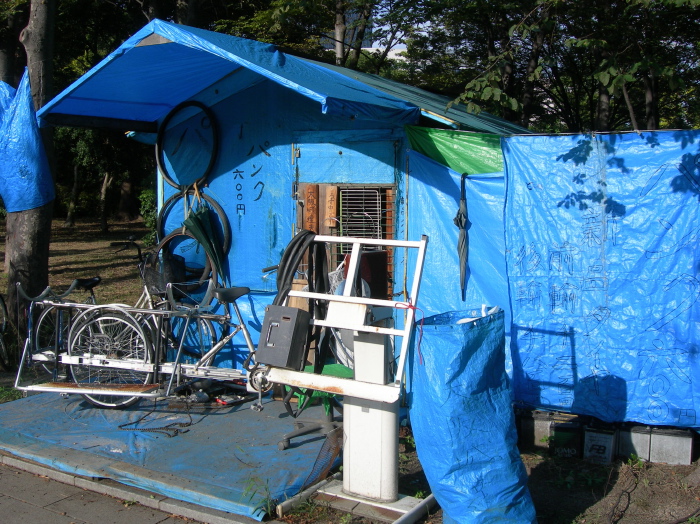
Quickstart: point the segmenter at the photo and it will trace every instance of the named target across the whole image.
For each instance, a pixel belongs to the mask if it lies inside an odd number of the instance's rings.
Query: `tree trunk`
[[[364,4],[354,32],[354,37],[351,46],[346,67],[356,70],[358,66],[363,43],[366,33],[368,21],[373,11],[373,5],[368,3]]]
[[[347,28],[345,22],[345,4],[343,0],[336,0],[335,17],[335,57],[336,65],[343,66],[345,59],[345,44],[346,30]]]
[[[55,0],[33,0],[31,4],[29,22],[20,35],[20,41],[23,45],[27,54],[27,61],[31,82],[31,90],[36,111],[44,106],[51,96],[51,92],[53,68],[53,55],[55,16],[56,6]]]
[[[610,108],[610,96],[606,87],[601,83],[599,83],[598,92],[598,99],[596,121],[596,130],[599,131],[604,132],[609,130]]]
[[[645,89],[645,102],[646,130],[657,130],[659,125],[659,116],[657,98],[657,80],[652,70],[649,75],[644,75],[643,78]]]
[[[104,234],[108,232],[107,209],[106,201],[107,193],[109,187],[114,179],[110,175],[106,173],[104,177],[100,195],[100,210],[101,230]]]
[[[522,127],[528,128],[530,118],[533,113],[533,108],[535,96],[534,94],[535,80],[533,77],[539,64],[539,58],[544,42],[544,35],[542,31],[538,31],[535,35],[533,40],[532,47],[526,71],[526,76],[522,101],[522,111],[520,121]]]
[[[13,247],[6,255],[9,268],[8,278],[7,299],[8,313],[12,324],[25,334],[26,318],[22,315],[17,319],[17,306],[18,300],[15,282],[21,283],[23,290],[30,296],[37,296],[48,284],[48,263],[53,201],[43,206],[26,211],[8,213],[6,221],[6,244]],[[11,356],[13,363],[18,362],[19,354]],[[21,301],[22,312],[27,304]]]
[[[177,0],[176,7],[176,23],[195,27],[199,27],[200,0]]]
[[[74,167],[74,175],[70,201],[69,204],[66,219],[64,223],[64,227],[73,227],[75,224],[75,209],[77,200],[78,192],[78,168],[77,163]]]
[[[15,284],[18,281],[30,296],[38,294],[48,285],[48,262],[53,202],[37,208],[8,214],[6,225],[6,239],[8,275],[8,311],[11,319],[19,328],[21,319],[17,318],[17,296]],[[21,31],[20,40],[26,51],[33,100],[35,108],[41,108],[49,99],[51,94],[53,63],[54,29],[56,6],[55,0],[31,0],[28,25]],[[51,151],[50,134],[42,134],[47,152]]]
[[[0,33],[0,81],[3,81],[16,88],[21,78],[21,69],[18,63],[18,55],[20,51],[19,40],[20,14],[14,14],[7,19],[5,28]]]

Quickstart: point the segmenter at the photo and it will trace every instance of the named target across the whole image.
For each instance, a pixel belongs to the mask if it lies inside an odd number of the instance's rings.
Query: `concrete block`
[[[650,462],[660,462],[675,465],[690,465],[692,461],[693,443],[693,434],[691,430],[681,429],[652,428],[651,435]]]

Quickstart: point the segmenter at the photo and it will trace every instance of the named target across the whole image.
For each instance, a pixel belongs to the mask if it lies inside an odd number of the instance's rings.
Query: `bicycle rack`
[[[401,338],[402,342],[395,378],[389,383],[383,384],[272,367],[267,371],[267,378],[270,382],[305,388],[362,399],[390,403],[396,402],[400,396],[405,365],[415,318],[415,308],[418,297],[428,237],[424,235],[420,241],[409,241],[316,235],[314,241],[335,244],[352,244],[352,249],[348,267],[347,282],[354,282],[358,274],[363,246],[410,248],[417,250],[417,257],[413,274],[410,293],[401,301],[376,299],[353,296],[355,285],[346,285],[342,295],[332,295],[295,290],[291,290],[288,296],[324,301],[328,302],[329,312],[326,319],[311,319],[312,325],[324,326],[358,332],[382,334]],[[402,329],[365,324],[367,306],[392,308],[406,312]],[[338,314],[331,313],[333,308],[339,309]]]

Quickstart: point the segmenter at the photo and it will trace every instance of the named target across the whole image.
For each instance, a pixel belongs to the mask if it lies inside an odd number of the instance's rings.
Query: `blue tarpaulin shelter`
[[[181,200],[192,200],[197,191],[219,204],[223,214],[214,221],[221,226],[224,217],[230,225],[231,240],[226,267],[231,285],[251,287],[252,292],[239,304],[255,338],[259,336],[264,310],[276,293],[276,285],[259,270],[278,263],[295,230],[308,222],[311,211],[318,203],[317,226],[322,234],[353,233],[347,222],[338,226],[349,203],[343,200],[343,191],[373,194],[374,216],[364,210],[356,214],[370,217],[369,224],[390,223],[388,231],[372,229],[369,234],[414,239],[425,233],[431,237],[428,254],[442,255],[446,250],[441,233],[445,226],[442,203],[449,221],[450,257],[454,256],[457,230],[451,222],[459,200],[459,183],[453,187],[453,172],[409,152],[406,125],[435,125],[484,133],[519,133],[527,130],[485,113],[471,115],[458,105],[447,109],[450,99],[385,79],[287,55],[271,45],[154,20],[45,106],[39,114],[44,124],[118,128],[131,131],[153,143],[144,133],[155,133],[175,107],[188,100],[208,107],[220,129],[218,155],[205,181],[190,192],[160,182],[159,201],[165,232],[180,229],[185,216]],[[440,288],[456,274],[459,287],[459,264],[435,264],[424,272],[425,311],[459,309],[449,306],[453,288]],[[502,203],[502,174],[469,180],[470,199],[482,186]],[[494,231],[502,231],[502,208],[493,208],[488,198],[470,208],[470,214],[494,217]],[[408,261],[397,251],[392,259],[394,292],[401,293]],[[467,289],[471,302],[480,305],[484,300],[500,302],[507,294],[484,298],[479,292],[488,288],[473,281]],[[234,348],[219,364],[239,366],[246,349]],[[488,248],[487,233],[473,229],[474,244]],[[419,222],[413,222],[424,209],[423,197],[436,205]],[[487,156],[501,165],[500,152],[491,150]],[[480,139],[493,144],[495,135]],[[504,374],[494,369],[494,375],[503,380]],[[316,189],[307,193],[301,187]]]
[[[590,415],[612,422],[627,420],[649,424],[699,428],[700,392],[698,385],[698,323],[700,319],[700,282],[697,276],[700,257],[700,131],[663,131],[653,132],[593,135],[509,137],[503,141],[507,186],[505,212],[506,261],[513,319],[511,334],[516,399],[529,405]]]
[[[17,91],[5,83],[0,81],[0,192],[7,212],[17,212],[33,209],[51,202],[54,198],[54,186],[34,110],[28,74],[26,69]]]

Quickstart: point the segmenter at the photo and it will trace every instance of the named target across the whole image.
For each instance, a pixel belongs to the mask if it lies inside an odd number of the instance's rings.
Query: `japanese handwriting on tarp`
[[[602,241],[603,226],[602,223],[602,215],[599,209],[588,207],[582,214],[583,228],[582,226],[583,241],[588,247],[592,247],[601,245]]]
[[[555,284],[551,285],[549,293],[550,301],[550,310],[552,314],[563,312],[575,313],[575,309],[578,297],[579,287],[567,282],[560,286]]]
[[[235,198],[238,202],[236,206],[236,210],[239,215],[245,215],[246,211],[246,205],[244,202],[246,194],[246,179],[252,179],[259,175],[263,169],[263,166],[257,166],[253,163],[252,168],[253,171],[248,174],[244,169],[235,169],[232,171],[235,194]],[[265,187],[265,183],[261,180],[257,180],[252,189],[255,195],[252,201],[257,201],[261,199],[263,195]],[[262,145],[257,145],[257,149],[263,153],[267,157],[272,156],[266,149],[271,145],[267,141]],[[256,150],[256,146],[252,145],[249,150],[247,156],[251,156]]]
[[[555,243],[549,254],[549,270],[559,273],[565,273],[572,275],[574,271],[574,257],[579,251],[578,247],[571,245],[567,240],[560,245]]]
[[[540,268],[542,258],[536,247],[534,241],[528,246],[521,246],[521,247],[516,256],[515,264],[519,269],[521,274],[527,274]]]
[[[516,299],[521,307],[529,306],[532,307],[538,307],[541,300],[541,284],[536,282],[518,282],[516,289]]]

